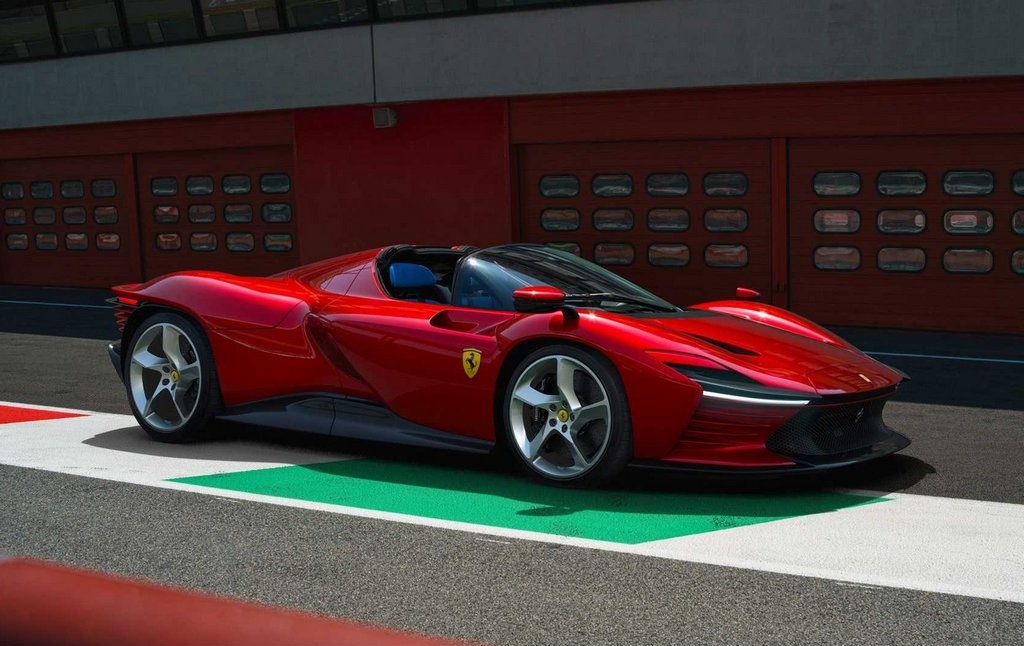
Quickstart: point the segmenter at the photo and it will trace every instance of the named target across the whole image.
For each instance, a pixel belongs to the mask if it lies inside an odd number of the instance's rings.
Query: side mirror
[[[749,288],[741,287],[737,287],[736,292],[736,297],[740,299],[757,299],[762,295],[757,291]]]
[[[565,293],[558,288],[547,286],[529,286],[513,290],[513,303],[515,311],[522,313],[545,313],[554,312],[563,307],[565,300]]]

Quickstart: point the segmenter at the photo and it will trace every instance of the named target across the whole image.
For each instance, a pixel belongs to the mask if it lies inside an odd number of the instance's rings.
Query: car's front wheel
[[[125,360],[125,382],[130,406],[141,427],[153,438],[165,442],[186,442],[198,439],[220,407],[219,387],[211,349],[202,329],[190,320],[176,313],[162,312],[144,320],[132,335]]]
[[[627,401],[620,378],[611,363],[598,353],[570,345],[550,345],[537,350],[523,359],[510,376],[504,398],[506,440],[512,451],[531,474],[547,482],[563,484],[594,484],[605,481],[622,471],[632,456],[632,435]]]

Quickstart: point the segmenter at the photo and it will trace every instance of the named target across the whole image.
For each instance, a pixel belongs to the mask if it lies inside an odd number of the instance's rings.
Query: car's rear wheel
[[[522,465],[535,477],[550,483],[588,485],[606,481],[622,471],[632,456],[632,438],[628,405],[620,378],[608,360],[594,352],[570,345],[550,345],[533,352],[522,360],[511,374],[504,397],[504,417],[507,443]]]
[[[186,442],[198,439],[220,407],[219,387],[211,349],[203,331],[192,321],[178,314],[163,312],[146,319],[138,327],[132,336],[125,359],[125,382],[130,406],[141,427],[153,438],[165,442]]]

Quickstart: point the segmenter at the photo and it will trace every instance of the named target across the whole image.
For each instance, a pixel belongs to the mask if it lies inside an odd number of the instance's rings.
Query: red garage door
[[[765,140],[689,142],[531,145],[519,147],[522,226],[522,239],[565,248],[606,266],[671,301],[679,304],[733,296],[736,286],[748,286],[768,294],[771,285],[770,230],[769,142]]]
[[[0,274],[7,283],[34,285],[58,285],[105,288],[114,284],[136,281],[140,276],[134,185],[130,155],[101,156],[0,161],[0,206],[3,216],[0,226]]]
[[[144,273],[147,278],[185,269],[209,269],[247,275],[270,274],[298,265],[298,255],[291,147],[281,146],[259,148],[142,154],[138,156],[139,196]]]
[[[1024,137],[988,137],[870,138],[792,141],[790,148],[790,227],[791,307],[796,311],[824,323],[1024,334],[1024,185]]]

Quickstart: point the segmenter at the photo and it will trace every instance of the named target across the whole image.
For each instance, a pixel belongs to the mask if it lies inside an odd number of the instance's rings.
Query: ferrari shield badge
[[[463,349],[462,356],[462,365],[467,377],[472,378],[477,374],[482,356],[479,350],[471,348]]]

